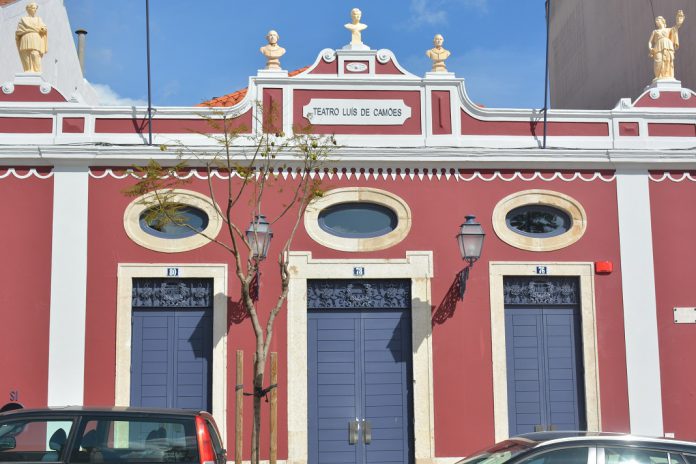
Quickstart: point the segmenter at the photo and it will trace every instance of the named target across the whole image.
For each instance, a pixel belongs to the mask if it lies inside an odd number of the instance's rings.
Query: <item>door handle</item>
[[[357,444],[358,438],[358,426],[359,424],[357,420],[353,420],[355,421],[349,421],[349,444],[353,445]]]
[[[363,420],[363,439],[365,444],[370,444],[372,440],[372,431],[371,424],[368,420]]]

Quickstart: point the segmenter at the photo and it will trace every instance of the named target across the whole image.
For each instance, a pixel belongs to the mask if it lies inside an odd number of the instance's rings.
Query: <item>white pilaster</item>
[[[631,433],[650,436],[663,436],[663,425],[656,301],[654,278],[653,241],[651,226],[651,214],[648,171],[643,170],[620,170],[616,173],[624,317],[630,423]]]
[[[67,167],[55,166],[54,171],[54,184],[52,250],[48,387],[48,406],[82,405],[84,398],[84,370],[87,260],[88,202],[88,188],[89,176],[87,167]]]

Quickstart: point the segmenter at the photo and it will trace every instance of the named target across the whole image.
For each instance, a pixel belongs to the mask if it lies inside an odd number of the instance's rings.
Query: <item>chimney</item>
[[[78,37],[78,57],[82,73],[84,78],[85,72],[85,43],[86,39],[87,31],[81,29],[75,31]]]

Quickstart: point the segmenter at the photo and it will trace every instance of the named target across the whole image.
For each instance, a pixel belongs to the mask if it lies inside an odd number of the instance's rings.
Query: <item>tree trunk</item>
[[[263,389],[265,358],[262,348],[255,353],[254,362],[254,375],[253,388],[254,392],[253,401],[253,420],[252,435],[251,464],[259,464],[260,460],[259,452],[260,448],[261,416],[261,398],[259,394]]]

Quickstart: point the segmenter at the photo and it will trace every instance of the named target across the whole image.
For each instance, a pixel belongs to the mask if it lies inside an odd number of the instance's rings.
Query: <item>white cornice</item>
[[[696,169],[696,148],[680,150],[632,150],[614,149],[610,150],[524,149],[459,148],[453,147],[389,148],[364,148],[342,147],[332,155],[331,168],[399,169],[526,169],[613,169],[619,166],[633,166],[651,169]],[[175,152],[142,145],[116,146],[95,145],[6,145],[0,147],[0,165],[5,166],[25,165],[29,166],[64,165],[116,166],[127,167],[144,163],[150,159],[173,164],[180,160]],[[193,155],[187,158],[190,166],[203,165],[206,159],[210,159],[210,147],[188,147]],[[277,157],[279,162],[294,167],[296,158],[289,153]]]

